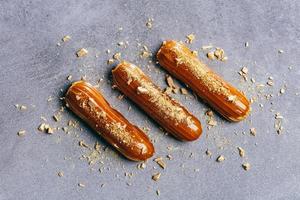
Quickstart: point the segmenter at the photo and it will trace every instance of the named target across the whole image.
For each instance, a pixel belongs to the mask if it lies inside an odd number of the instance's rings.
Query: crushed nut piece
[[[188,93],[187,89],[183,88],[180,89],[180,90],[183,95],[187,95]]]
[[[64,42],[66,42],[70,40],[72,38],[68,35],[67,35],[63,37],[62,40]]]
[[[68,75],[67,77],[67,81],[68,79],[69,81],[72,79],[72,75]]]
[[[109,59],[106,61],[108,62],[106,63],[110,65],[114,63],[114,59]]]
[[[52,134],[54,133],[54,129],[49,126],[51,125],[44,123],[42,123],[38,128],[38,130],[45,133]]]
[[[224,60],[225,54],[224,50],[220,48],[216,48],[216,51],[215,49],[214,54],[217,59],[222,61],[223,58]]]
[[[88,54],[88,50],[84,49],[86,48],[83,48],[79,49],[76,53],[77,57],[83,57],[87,55]]]
[[[207,156],[211,156],[212,154],[210,150],[209,152],[208,148],[205,152]]]
[[[58,176],[61,177],[65,176],[64,175],[64,173],[62,172],[58,172]]]
[[[194,39],[195,41],[195,35],[194,34],[190,34],[186,36],[187,40],[186,42],[190,44],[193,43]]]
[[[253,136],[256,136],[256,129],[255,128],[251,128],[250,130],[250,134]]]
[[[250,163],[243,163],[242,166],[245,171],[248,171],[251,167]]]
[[[154,160],[161,168],[165,169],[166,167],[166,163],[164,162],[162,157],[157,157],[159,158],[155,158]]]
[[[216,161],[219,162],[223,162],[225,159],[226,158],[222,155],[220,155],[217,159]]]
[[[137,166],[138,169],[145,169],[146,167],[146,165],[143,161],[141,164],[140,162]]]
[[[25,136],[26,132],[25,130],[21,130],[17,132],[17,135],[20,136]]]
[[[146,26],[149,30],[150,29],[153,27],[153,24],[152,24],[154,20],[153,18],[149,18],[147,22],[146,21]]]
[[[88,148],[88,145],[82,140],[80,141],[79,141],[78,145],[79,143],[79,146],[83,147]]]
[[[157,197],[158,196],[160,196],[160,190],[156,190]]]
[[[160,179],[161,173],[154,173],[156,174],[152,175],[152,179],[155,181],[158,181]]]
[[[241,70],[242,73],[247,74],[248,72],[248,68],[247,67],[243,67]]]
[[[78,183],[78,186],[81,187],[85,187],[85,184],[81,183]]]
[[[121,59],[121,54],[122,53],[118,52],[114,54],[113,57],[114,59],[120,61]]]
[[[217,59],[216,58],[214,52],[208,52],[207,55],[208,59],[213,60]]]
[[[243,148],[241,147],[237,147],[237,148],[239,152],[240,157],[244,157],[245,156],[245,152]]]

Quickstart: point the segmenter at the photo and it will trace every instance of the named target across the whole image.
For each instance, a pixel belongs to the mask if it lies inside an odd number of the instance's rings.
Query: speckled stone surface
[[[284,1],[157,1],[98,1],[92,0],[78,1],[32,1],[0,0],[0,94],[1,98],[0,137],[0,200],[31,199],[192,199],[291,200],[300,199],[300,128],[300,109],[299,88],[300,83],[299,56],[300,30],[299,17],[300,4],[298,0]],[[199,56],[217,72],[234,85],[245,92],[249,98],[259,96],[252,106],[252,114],[245,121],[238,123],[230,123],[215,114],[218,125],[208,130],[204,113],[208,107],[201,100],[178,94],[172,96],[177,99],[202,121],[204,131],[201,139],[190,143],[180,142],[169,136],[164,135],[156,123],[151,120],[139,109],[125,98],[121,101],[117,99],[119,93],[111,89],[110,72],[115,65],[107,65],[107,60],[116,52],[122,52],[122,58],[137,64],[162,88],[167,87],[164,78],[166,73],[159,65],[149,64],[149,60],[155,61],[155,57],[143,60],[139,56],[143,45],[147,46],[154,56],[163,39],[185,40],[185,36],[193,32],[197,36],[190,48],[199,51]],[[56,122],[51,118],[63,103],[59,100],[70,83],[66,78],[70,74],[73,82],[86,74],[87,80],[94,84],[103,77],[100,89],[109,102],[132,122],[140,127],[150,127],[149,136],[155,143],[156,153],[154,157],[163,156],[167,166],[163,171],[151,158],[146,164],[146,168],[142,170],[136,167],[137,163],[128,161],[119,155],[79,119],[66,109],[60,122]],[[77,120],[81,129],[72,129],[69,135],[60,130],[51,135],[38,132],[37,127],[42,121],[41,116],[45,117],[53,128],[67,126],[68,119]],[[209,44],[223,48],[228,58],[228,62],[209,61],[200,47]],[[94,164],[90,165],[81,155],[88,155],[91,151],[78,145],[81,139],[92,148],[97,140],[101,146],[100,159]],[[278,111],[284,117],[282,135],[277,134],[274,127],[274,116]],[[248,78],[255,78],[255,83],[243,81],[238,72],[244,65],[249,69]],[[81,47],[88,49],[88,57],[76,58],[75,53]],[[246,152],[245,158],[239,158],[237,146],[244,148]],[[162,172],[160,180],[156,182],[151,179],[152,174]],[[153,26],[150,30],[145,25],[149,17],[154,19]],[[246,162],[251,163],[251,169],[246,172],[240,165]],[[71,35],[71,40],[65,43],[60,42],[63,35]],[[27,105],[27,110],[21,111],[15,108],[15,104]],[[248,133],[251,127],[256,127],[257,134],[254,138]],[[224,155],[226,159],[221,164],[215,161],[218,155]],[[128,41],[128,48],[123,48],[116,44],[121,41]],[[269,76],[274,77],[274,86],[266,86]],[[23,138],[16,135],[21,128],[27,131]],[[256,88],[258,84],[266,84],[260,94]],[[286,85],[285,93],[278,96],[279,90]],[[274,94],[270,100],[266,100],[263,95]],[[206,148],[212,152],[211,158],[205,154]],[[173,161],[165,158],[168,154],[172,155]],[[64,177],[57,176],[58,172],[64,172]],[[86,187],[79,187],[78,183],[83,183]],[[105,53],[107,49],[111,50],[110,54]],[[48,103],[49,96],[54,98]],[[124,173],[133,173],[127,177]],[[155,193],[160,190],[160,197]],[[245,42],[250,43],[246,49]]]

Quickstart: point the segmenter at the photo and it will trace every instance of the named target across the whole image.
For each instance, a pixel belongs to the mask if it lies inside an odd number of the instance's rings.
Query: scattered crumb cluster
[[[61,140],[60,131],[68,135],[73,135],[77,142],[76,145],[78,145],[82,152],[82,154],[79,159],[86,161],[89,166],[99,166],[98,173],[102,173],[106,170],[110,170],[104,166],[105,155],[104,152],[107,152],[108,146],[101,146],[96,140],[95,144],[89,144],[80,138],[79,132],[83,131],[78,122],[74,120],[64,121],[64,114],[65,106],[62,106],[59,110],[54,112],[51,123],[47,121],[46,117],[41,116],[42,121],[37,128],[40,132],[52,135],[58,135]],[[221,152],[224,146],[234,146],[234,151],[241,160],[240,167],[246,171],[250,170],[251,166],[245,149],[239,145],[239,146],[233,144],[225,138],[221,138],[212,133],[211,129],[219,125],[213,110],[207,109],[204,113],[204,117],[206,121],[207,129],[207,138],[214,137],[214,141],[220,140],[221,145],[217,145],[219,152],[214,153],[215,157],[213,159],[214,162],[225,164],[230,161],[230,156],[225,155]],[[251,104],[263,99],[271,102],[274,94],[264,92],[265,87],[274,87],[275,83],[273,76],[268,77],[265,83],[257,83],[253,77],[249,76],[250,72],[246,66],[242,66],[238,72],[244,82],[252,84],[249,88],[247,92],[251,94]],[[149,165],[153,167],[149,179],[158,182],[165,176],[165,172],[167,168],[167,162],[177,158],[171,153],[175,151],[173,146],[167,146],[168,154],[164,156],[159,156],[153,159],[153,163],[141,162],[136,165],[137,169],[146,172]],[[223,49],[212,45],[205,45],[201,47],[209,60],[227,61],[228,59]],[[197,98],[195,95],[190,95],[187,88],[178,86],[170,75],[166,75],[165,79],[167,87],[164,92],[168,94],[180,94]],[[277,134],[283,133],[283,116],[278,112],[271,110],[274,118],[274,128]],[[107,64],[112,65],[122,60],[122,54],[120,51],[113,53],[108,49],[104,52],[111,57],[107,60]],[[153,54],[147,46],[138,43],[140,50],[138,57],[143,60],[151,59]],[[257,134],[256,128],[252,125],[250,120],[250,126],[247,131],[240,131],[243,137],[248,135],[252,138],[261,136],[260,130]],[[80,48],[75,53],[78,58],[91,56],[86,48]],[[186,43],[191,44],[195,42],[196,35],[192,33],[186,36]],[[126,49],[129,44],[127,40],[116,43],[119,49]],[[148,30],[153,29],[154,18],[149,18],[145,24]],[[108,127],[108,129],[119,131],[118,135],[125,131],[119,124],[112,127]],[[137,87],[137,93],[142,94],[148,93],[149,88],[141,87]],[[14,104],[18,111],[26,111],[28,106],[18,104]],[[287,89],[287,85],[283,85],[278,92],[279,96],[284,95]],[[60,41],[64,43],[73,41],[69,35],[65,35]],[[28,134],[26,130],[20,129],[17,133],[18,136],[23,137]],[[213,151],[207,148],[204,154],[209,158],[213,157]],[[66,178],[63,171],[59,170],[55,172],[57,176]],[[125,177],[129,179],[133,177],[134,172],[125,172]],[[86,187],[86,183],[81,181],[76,184],[81,188]],[[68,75],[65,79],[72,82],[72,75]],[[103,81],[102,77],[97,83],[98,88]],[[48,104],[55,98],[51,96],[47,100]],[[161,193],[159,189],[156,189],[155,192],[158,197]],[[142,127],[145,132],[150,131],[150,128]],[[117,98],[121,101],[125,95],[120,95]],[[244,46],[249,49],[249,43],[245,42]],[[198,57],[198,51],[191,52]],[[103,188],[106,183],[102,183],[99,187]],[[260,108],[264,107],[262,103],[258,103]],[[187,157],[191,158],[195,155],[192,153]],[[285,52],[278,50],[279,55]],[[129,187],[132,184],[128,182],[126,183]],[[147,66],[150,71],[152,66]],[[132,109],[129,105],[128,112]],[[123,31],[122,27],[117,31]],[[84,75],[81,79],[87,79]],[[70,160],[66,156],[64,160]],[[178,118],[180,115],[172,116]],[[198,172],[199,168],[193,171]],[[62,46],[59,42],[57,45]],[[63,100],[62,96],[59,100]],[[182,163],[181,167],[185,167]],[[220,92],[227,92],[225,91],[217,91]]]

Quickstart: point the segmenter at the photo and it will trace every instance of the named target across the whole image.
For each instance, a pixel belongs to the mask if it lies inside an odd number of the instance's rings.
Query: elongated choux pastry
[[[195,140],[201,135],[202,131],[201,125],[198,119],[195,117],[176,101],[166,94],[161,91],[161,89],[152,82],[149,77],[144,74],[136,65],[123,61],[112,71],[114,84],[116,85],[118,89],[122,92],[139,106],[151,117],[164,128],[164,129],[177,138],[181,140],[190,141]]]
[[[245,95],[224,80],[209,68],[201,61],[182,43],[170,40],[172,41],[164,41],[157,54],[157,58],[160,65],[172,75],[188,85],[193,91],[210,105],[223,116],[230,121],[239,121],[244,119],[250,113],[250,104]]]
[[[117,111],[111,107],[98,90],[88,83],[83,81],[79,81],[72,84],[68,90],[65,97],[66,102],[69,108],[82,119],[87,123],[110,144],[113,146],[126,157],[132,160],[137,161],[145,160],[149,158],[153,155],[154,151],[153,145],[146,135],[137,127],[133,125],[127,120]]]

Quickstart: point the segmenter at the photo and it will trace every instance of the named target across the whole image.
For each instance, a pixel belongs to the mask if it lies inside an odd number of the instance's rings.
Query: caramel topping
[[[79,102],[80,107],[90,113],[91,116],[97,119],[97,122],[96,127],[100,126],[104,127],[107,131],[111,133],[117,141],[126,145],[127,146],[133,146],[131,145],[135,143],[134,137],[133,139],[133,134],[126,130],[126,124],[122,124],[119,122],[114,121],[110,123],[107,123],[107,113],[98,106],[94,100],[95,99],[89,98],[84,98],[81,93],[77,94],[76,93],[76,98]],[[141,147],[142,152],[144,147]]]
[[[180,44],[176,44],[171,50],[175,53],[177,58],[176,57],[177,66],[183,65],[189,69],[196,77],[198,79],[207,87],[209,91],[214,93],[223,95],[227,98],[229,96],[230,92],[224,85],[221,80],[210,74],[207,74],[211,72],[210,71],[207,66],[195,57],[188,56],[186,52],[181,49],[183,48]]]
[[[195,124],[194,123],[191,116],[187,115],[182,108],[176,105],[174,105],[167,94],[161,92],[155,85],[148,81],[147,81],[143,78],[142,78],[141,74],[143,74],[139,68],[135,67],[130,67],[132,68],[125,68],[128,78],[128,80],[134,80],[132,81],[138,80],[138,81],[140,85],[137,89],[137,94],[139,94],[148,95],[151,102],[155,104],[159,110],[164,116],[165,113],[165,117],[175,121],[177,126],[180,123],[185,123],[189,125],[187,126],[192,126]]]

